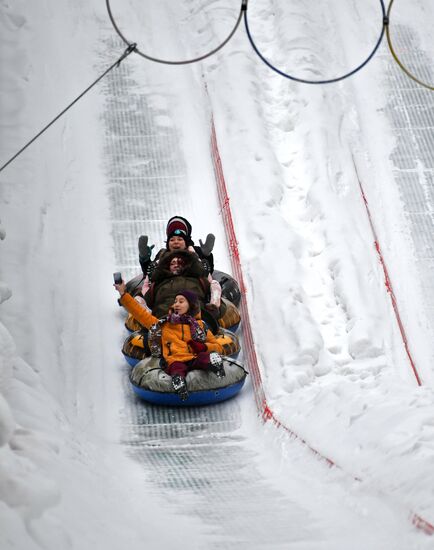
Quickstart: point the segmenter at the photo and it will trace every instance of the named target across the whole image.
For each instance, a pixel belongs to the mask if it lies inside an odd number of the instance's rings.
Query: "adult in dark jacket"
[[[207,304],[206,310],[216,319],[223,317],[226,307],[221,300],[222,289],[218,281],[213,279],[211,274],[214,269],[214,263],[213,256],[211,252],[214,246],[215,238],[213,234],[208,234],[204,244],[200,239],[200,247],[195,247],[191,237],[192,226],[186,219],[180,216],[174,216],[168,222],[166,228],[167,241],[166,242],[166,248],[160,250],[153,261],[151,261],[152,247],[148,247],[148,236],[141,236],[139,239],[139,257],[143,273],[145,277],[142,291],[142,295],[146,295],[149,284],[153,282],[152,276],[154,271],[162,262],[166,258],[173,252],[180,251],[189,251],[192,255],[202,266],[200,277],[208,277],[210,288],[207,284],[208,289]],[[168,265],[163,262],[161,279],[167,276],[168,269]],[[198,287],[189,283],[188,288],[198,291]],[[159,295],[153,302],[158,305]],[[202,303],[202,297],[203,291],[198,293]],[[193,273],[193,277],[198,276]]]
[[[178,292],[184,289],[195,292],[198,297],[201,309],[204,309],[210,298],[210,283],[207,277],[207,272],[203,265],[195,254],[185,250],[176,250],[171,252],[167,251],[163,254],[152,274],[150,280],[150,286],[144,297],[147,305],[152,310],[152,314],[157,317],[161,317],[165,315],[172,304]]]

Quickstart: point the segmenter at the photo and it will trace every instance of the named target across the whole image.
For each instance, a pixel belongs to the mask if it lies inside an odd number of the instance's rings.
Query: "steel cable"
[[[136,44],[130,44],[119,59],[114,63],[99,77],[90,85],[78,96],[64,109],[41,130],[4,164],[0,168],[0,173],[11,163],[35,141],[50,127],[77,102],[93,87],[116,66],[119,66],[122,61],[134,51]]]

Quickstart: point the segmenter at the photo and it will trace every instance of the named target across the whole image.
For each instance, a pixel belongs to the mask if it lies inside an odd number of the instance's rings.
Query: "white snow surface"
[[[161,69],[159,86],[172,86],[178,102],[179,124],[192,187],[209,189],[192,209],[193,225],[202,236],[211,230],[217,234],[217,268],[229,268],[211,173],[205,160],[208,135],[197,135],[198,128],[209,128],[209,113],[213,114],[247,288],[247,302],[267,400],[279,419],[315,449],[335,462],[351,478],[361,478],[365,491],[434,523],[434,386],[432,322],[424,313],[407,221],[392,178],[389,158],[396,139],[383,112],[388,92],[384,74],[388,57],[376,58],[357,75],[338,84],[312,86],[291,82],[270,71],[253,53],[242,24],[231,42],[221,52],[198,65]],[[197,528],[196,520],[174,515],[171,530],[165,529],[164,499],[150,489],[140,467],[125,456],[119,443],[119,413],[122,403],[119,363],[120,320],[110,279],[115,264],[103,167],[102,95],[95,89],[0,175],[0,545],[2,549],[131,548],[170,548],[191,542],[187,527]],[[64,0],[31,2],[0,0],[0,110],[1,164],[95,78],[96,56],[111,64],[99,41],[111,31],[103,3]],[[249,24],[264,54],[280,68],[306,78],[334,77],[357,65],[370,52],[382,26],[379,2],[323,1],[308,9],[305,1],[258,0],[249,6]],[[130,34],[148,37],[140,47],[159,57],[186,57],[204,52],[229,32],[237,16],[238,0],[134,2],[111,2]],[[357,180],[354,164],[364,185],[372,215],[394,286],[411,347],[423,385],[418,387],[405,352]],[[434,8],[420,0],[411,1],[421,48],[432,54],[432,42],[427,40],[434,18]],[[408,538],[389,547],[429,548],[433,541],[400,518]],[[395,18],[408,22],[409,1],[393,9]],[[257,439],[270,438],[259,422],[248,427]],[[125,62],[149,63],[136,57]]]

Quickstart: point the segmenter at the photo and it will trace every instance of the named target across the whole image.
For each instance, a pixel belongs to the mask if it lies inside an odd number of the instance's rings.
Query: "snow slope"
[[[403,202],[394,184],[389,157],[402,136],[395,134],[384,110],[391,91],[385,72],[394,70],[384,49],[361,74],[338,85],[306,87],[280,78],[259,62],[241,26],[231,43],[216,56],[189,69],[188,88],[166,68],[159,73],[161,89],[173,87],[189,176],[196,193],[212,188],[205,142],[196,143],[195,129],[214,116],[247,285],[247,298],[267,399],[281,420],[350,475],[363,478],[363,490],[391,504],[393,510],[409,510],[434,522],[432,465],[434,456],[433,409],[430,327],[425,320],[417,270],[407,259],[415,255]],[[0,356],[0,540],[4,548],[90,548],[103,543],[105,548],[140,547],[144,541],[168,549],[188,535],[188,527],[199,529],[197,520],[171,515],[174,531],[164,529],[163,502],[119,445],[120,376],[115,361],[119,346],[119,322],[110,281],[114,263],[107,193],[104,182],[100,93],[92,92],[1,175]],[[1,54],[0,93],[2,160],[6,159],[95,78],[96,54],[107,66],[115,60],[101,44],[109,26],[103,6],[90,6],[85,2],[40,2],[30,7],[21,2],[0,1]],[[265,53],[287,70],[297,66],[302,77],[334,76],[366,55],[379,32],[380,10],[375,0],[359,5],[336,0],[308,11],[304,2],[258,1],[249,6],[249,22]],[[157,55],[198,54],[223,37],[234,23],[238,1],[149,3],[147,36]],[[425,385],[417,388],[393,314],[354,169],[354,161],[365,185],[375,221]],[[413,1],[420,49],[431,52],[425,37],[432,20],[432,8]],[[412,531],[410,523],[403,527],[402,547],[427,548],[430,540]],[[123,6],[122,23],[141,36],[141,19],[130,14],[139,7],[133,2]],[[194,224],[205,235],[210,225],[198,206],[193,208]],[[149,521],[143,522],[144,493]],[[127,61],[138,67],[143,61],[136,57]],[[223,255],[221,232],[217,254]]]
[[[402,203],[393,186],[391,174],[383,178],[393,142],[397,139],[388,127],[388,118],[379,116],[387,94],[387,82],[380,77],[390,59],[375,61],[354,79],[323,87],[308,87],[286,81],[254,61],[241,33],[234,42],[230,63],[209,67],[208,83],[239,242],[243,268],[250,283],[247,296],[269,399],[278,417],[314,447],[349,471],[432,518],[432,415],[433,405],[431,355],[433,346],[424,341],[425,354],[418,363],[425,385],[417,389],[384,285],[384,276],[373,245],[373,239],[354,168],[353,157],[368,190],[383,196],[371,204],[394,281],[403,271],[402,262],[412,251],[406,229]],[[280,2],[259,2],[249,8],[250,18],[258,17],[257,31],[252,23],[252,34],[263,32],[264,54],[284,68],[303,62],[315,79],[327,75],[331,60],[339,60],[338,67],[351,67],[354,42],[363,44],[365,56],[379,31],[377,23],[366,37],[360,21],[378,21],[380,13],[374,1],[359,8],[351,39],[347,30],[325,53],[316,50],[318,39],[332,29],[347,29],[354,16],[350,7],[339,2],[308,12],[303,2],[291,2],[291,9]],[[409,296],[422,307],[417,282],[406,279]],[[411,310],[405,313],[413,335],[420,329],[411,318]],[[280,49],[286,45],[292,55],[285,65]],[[279,48],[264,38],[277,35]],[[410,265],[405,267],[409,277],[416,276]],[[412,342],[420,353],[420,336]],[[341,60],[343,52],[349,52],[349,60]],[[397,225],[401,233],[390,234]],[[237,75],[247,73],[248,77],[240,80]]]

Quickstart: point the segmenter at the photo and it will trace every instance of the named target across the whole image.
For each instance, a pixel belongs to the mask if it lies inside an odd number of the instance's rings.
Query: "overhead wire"
[[[35,141],[59,119],[104,77],[114,68],[119,66],[121,62],[133,52],[137,44],[130,44],[121,56],[100,76],[79,95],[66,107],[45,126],[17,152],[5,163],[0,168],[0,173]]]

